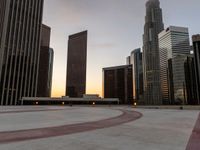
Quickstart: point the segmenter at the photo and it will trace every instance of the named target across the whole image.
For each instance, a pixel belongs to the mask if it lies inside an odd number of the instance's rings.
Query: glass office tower
[[[185,80],[184,63],[190,53],[190,49],[189,38],[188,28],[171,26],[170,27],[165,30],[164,30],[159,34],[159,38],[160,68],[161,89],[162,95],[163,104],[174,104],[176,100],[177,101],[184,101],[185,83],[186,85]]]
[[[143,74],[142,57],[142,53],[140,48],[136,49],[131,52],[130,61],[131,65],[132,63],[133,77],[133,97],[134,101],[138,104],[144,104],[143,97]]]

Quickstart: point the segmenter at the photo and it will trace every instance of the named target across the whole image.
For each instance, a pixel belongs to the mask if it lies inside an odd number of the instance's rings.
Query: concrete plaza
[[[197,110],[156,109],[138,109],[126,106],[76,106],[70,107],[60,106],[20,106],[16,107],[13,106],[9,107],[0,107],[0,150],[186,150],[199,150],[200,136],[199,111]]]

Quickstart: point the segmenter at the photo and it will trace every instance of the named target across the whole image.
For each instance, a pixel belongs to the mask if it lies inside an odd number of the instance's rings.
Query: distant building
[[[195,35],[192,37],[193,41],[194,55],[195,70],[196,74],[196,80],[198,95],[198,104],[200,104],[200,35]]]
[[[51,97],[52,91],[52,85],[53,71],[54,57],[54,52],[53,48],[49,48],[49,64],[47,65],[49,65],[48,69],[49,67],[48,73],[49,71],[48,76],[48,87],[47,85],[49,93],[49,97]]]
[[[68,52],[67,67],[67,71],[66,90],[66,96],[73,97],[83,97],[86,91],[86,73],[87,55],[87,31],[85,31],[80,33],[79,33],[69,36],[68,47]]]
[[[123,65],[125,66],[120,66],[105,68],[103,70],[103,94],[104,98],[119,98],[121,104],[133,104],[133,92],[132,69],[132,65]]]
[[[131,63],[131,57],[129,55],[126,59],[126,65],[130,65]]]
[[[162,16],[162,9],[160,8],[160,4],[159,0],[149,0],[146,4],[146,13],[144,30],[143,41],[143,60],[144,88],[144,94],[145,104],[150,105],[158,105],[162,104],[160,89],[160,75],[159,54],[158,39],[158,35],[164,28],[164,26]]]
[[[132,63],[133,79],[133,97],[134,101],[138,103],[139,104],[144,104],[143,97],[143,74],[142,57],[142,53],[140,47],[139,49],[135,49],[135,50],[131,52],[130,61],[131,65]]]
[[[187,104],[190,105],[198,105],[198,94],[197,96],[198,90],[196,84],[197,83],[196,78],[195,70],[194,59],[193,55],[189,55],[191,56],[188,56],[184,64],[185,72],[185,79],[186,90]]]
[[[34,0],[30,1],[14,0],[1,0],[0,3],[0,105],[17,105],[19,99],[23,97],[35,97],[37,92],[38,75],[40,51],[40,37],[42,21],[43,7],[44,0]]]
[[[51,28],[45,25],[42,25],[41,43],[40,54],[39,70],[38,79],[37,93],[37,97],[51,97],[51,92],[52,80],[53,64],[53,60],[54,54],[53,49],[50,48],[50,42]]]
[[[186,61],[188,55],[190,55],[190,51],[189,38],[188,28],[171,26],[165,30],[162,31],[159,35],[159,45],[160,70],[160,74],[161,88],[163,104],[173,104],[177,102],[175,101],[184,101],[184,97],[183,93],[184,89],[183,83],[185,86],[185,83],[184,62]]]

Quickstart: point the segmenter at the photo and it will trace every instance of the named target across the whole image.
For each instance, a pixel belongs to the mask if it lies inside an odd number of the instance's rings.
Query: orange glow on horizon
[[[101,98],[102,96],[102,92],[101,87],[97,87],[95,88],[91,86],[92,87],[88,87],[86,91],[87,94],[98,94]],[[53,88],[52,91],[52,97],[60,97],[65,95],[65,89],[63,88]]]
[[[86,90],[86,94],[99,94],[97,95],[102,96],[102,75],[101,70],[96,72],[94,71],[93,71],[89,73],[89,69],[86,71],[88,72],[87,75]],[[66,73],[60,68],[55,68],[54,71],[52,87],[52,97],[58,97],[65,96],[66,80]]]
[[[50,96],[55,97],[60,97],[65,95],[65,89],[63,88],[56,88],[56,87],[52,89],[52,95]]]

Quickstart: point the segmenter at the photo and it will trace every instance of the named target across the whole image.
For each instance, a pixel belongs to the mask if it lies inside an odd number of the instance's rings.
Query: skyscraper
[[[120,104],[133,104],[133,95],[132,72],[132,65],[125,65],[123,66],[118,66],[106,68],[103,68],[103,94],[104,98],[119,98],[120,102]]]
[[[44,0],[28,0],[30,1],[22,0],[19,1],[15,0],[1,0],[0,5],[0,105],[16,105],[18,100],[23,97],[32,97],[36,96],[37,88],[39,61],[40,51],[40,35],[42,22],[43,4]]]
[[[131,52],[130,61],[131,65],[132,63],[133,77],[133,97],[134,101],[138,103],[139,104],[144,104],[143,97],[143,74],[142,57],[142,53],[140,48],[138,48]]]
[[[67,71],[66,90],[66,96],[73,97],[82,97],[84,93],[85,95],[86,89],[86,72],[87,54],[87,31],[85,31],[69,36],[68,47],[68,52],[67,67]]]
[[[158,35],[164,28],[164,26],[162,16],[162,11],[160,7],[160,3],[159,0],[149,0],[146,4],[146,13],[144,30],[143,41],[143,55],[144,85],[144,92],[145,104],[150,105],[157,105],[162,104],[160,90],[160,75],[159,54],[158,39]]]
[[[175,95],[176,95],[182,91],[183,94],[183,84],[185,84],[184,63],[190,53],[190,49],[189,36],[188,28],[182,27],[171,26],[164,30],[159,34],[159,38],[160,68],[161,89],[163,104],[174,104],[175,100],[174,94]],[[170,70],[172,75],[170,78],[169,69],[170,68],[173,70]],[[170,87],[170,81],[173,82]],[[177,55],[179,54],[186,54],[184,55]]]
[[[194,54],[194,58],[195,66],[196,77],[198,96],[198,104],[200,104],[200,35],[198,34],[199,35],[195,35],[192,37],[193,41]]]
[[[53,69],[53,61],[54,53],[53,49],[50,48],[50,42],[51,28],[45,25],[42,25],[41,39],[40,56],[39,68],[38,81],[37,93],[37,97],[50,97],[51,95],[52,75]]]

